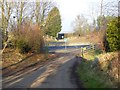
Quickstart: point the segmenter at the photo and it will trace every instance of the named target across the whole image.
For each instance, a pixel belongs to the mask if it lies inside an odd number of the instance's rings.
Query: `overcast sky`
[[[99,15],[100,6],[99,8],[100,4],[100,1],[102,0],[55,0],[57,2],[58,6],[58,7],[60,11],[62,22],[62,31],[60,32],[72,32],[73,30],[72,24],[75,19],[75,18],[77,15],[81,15],[81,14],[85,16],[87,19],[88,17],[88,21],[91,22],[91,13],[92,9],[94,13],[94,17],[95,17]],[[105,2],[103,3],[114,1],[112,0],[103,0]]]

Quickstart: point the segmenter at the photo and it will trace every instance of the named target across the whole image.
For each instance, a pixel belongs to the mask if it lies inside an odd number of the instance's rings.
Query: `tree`
[[[40,0],[36,0],[36,1],[33,8],[33,17],[32,17],[39,26],[43,27],[43,24],[46,22],[44,22],[46,18],[48,15],[48,14],[54,5],[51,1]]]
[[[112,1],[105,3],[104,3],[103,7],[103,11],[104,15],[111,16],[117,16],[118,14],[118,8],[119,4],[118,6],[119,0],[115,0],[117,1]]]
[[[0,53],[1,54],[2,54],[7,45],[7,44],[9,41],[10,40],[8,36],[8,31],[7,31],[10,24],[10,18],[13,10],[12,5],[13,7],[13,2],[8,2],[4,0],[1,2],[0,1],[1,14],[2,18],[1,19],[2,23],[1,27],[1,31],[2,35],[1,36],[2,44],[2,48],[0,49],[2,49]]]
[[[98,17],[99,16],[100,8],[97,7],[100,7],[101,4],[99,5],[99,2],[91,2],[89,6],[89,15],[92,21],[91,28],[92,31],[96,31],[97,30],[97,26],[95,25],[97,25],[97,21],[96,17]],[[102,3],[102,1],[100,0],[101,2],[100,3]]]
[[[108,51],[109,51],[109,45],[106,34],[107,32],[106,33],[108,26],[108,25],[111,21],[112,20],[116,17],[112,16],[101,16],[103,17],[99,16],[97,19],[97,23],[100,31],[98,32],[99,34],[99,36],[101,48],[103,51],[103,52]]]
[[[56,37],[57,33],[61,31],[61,18],[60,13],[57,7],[54,7],[50,12],[48,15],[47,19],[46,20],[46,24],[44,32],[45,34],[51,36]]]
[[[89,24],[87,23],[87,19],[83,16],[78,15],[75,20],[74,22],[74,26],[73,27],[76,34],[80,36],[86,33],[87,32],[88,34],[89,30]]]
[[[97,19],[97,23],[99,28],[99,30],[103,30],[104,29],[105,30],[107,26],[107,24],[105,15],[109,17],[110,16],[117,16],[118,14],[118,1],[104,2],[104,0],[100,0],[100,13]]]
[[[2,0],[1,2],[0,0],[0,13],[1,11],[0,15],[2,16],[0,19],[2,21],[0,26],[0,31],[1,29],[0,33],[2,33],[0,39],[2,40],[3,48],[1,48],[1,54],[3,53],[6,47],[7,45],[8,47],[9,41],[10,43],[13,38],[14,40],[14,37],[18,36],[18,38],[22,38],[20,34],[22,34],[18,31],[20,30],[22,25],[25,26],[22,24],[28,22],[32,24],[34,23],[38,24],[35,26],[39,27],[36,29],[43,30],[42,28],[41,28],[44,23],[45,20],[48,15],[48,14],[53,6],[54,6],[50,1],[40,0],[36,0],[36,2],[31,2],[17,1],[13,2],[15,1],[7,2],[6,0]],[[14,48],[16,48],[16,47],[15,43],[17,42],[14,42]],[[13,32],[17,34],[15,34],[13,36]],[[39,33],[42,35],[41,38],[42,36],[43,38],[43,34]],[[37,32],[39,31],[34,31]],[[16,33],[17,32],[19,33]]]
[[[107,19],[104,15],[102,16],[98,16],[97,21],[97,23],[99,30],[106,30],[107,24]]]

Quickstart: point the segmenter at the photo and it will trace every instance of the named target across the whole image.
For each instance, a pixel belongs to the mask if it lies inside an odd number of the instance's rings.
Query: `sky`
[[[98,12],[100,9],[100,2],[101,0],[55,0],[57,3],[57,5],[59,9],[61,15],[62,23],[62,29],[61,33],[73,32],[73,25],[72,27],[73,22],[75,19],[77,15],[83,15],[87,18],[89,23],[92,22],[91,19],[91,13],[92,13],[91,11],[93,10],[93,14],[95,18],[99,15],[99,12]],[[105,2],[114,1],[112,0],[103,0]]]

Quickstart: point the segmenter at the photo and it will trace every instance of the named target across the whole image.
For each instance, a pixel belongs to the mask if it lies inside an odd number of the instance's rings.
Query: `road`
[[[49,45],[51,46],[47,47],[49,51],[50,52],[54,52],[59,51],[63,50],[62,51],[66,49],[68,50],[66,51],[70,50],[68,51],[74,51],[80,49],[82,47],[88,47],[88,48],[92,45],[88,44],[84,43],[86,44],[82,43],[78,44],[80,45],[74,43],[74,45],[69,45],[66,43],[65,45],[65,42],[51,42]]]
[[[31,72],[33,73],[25,74],[25,76],[23,72],[23,75],[19,74],[17,75],[13,75],[9,77],[4,78],[3,81],[3,88],[77,88],[77,86],[75,82],[73,77],[72,76],[71,72],[73,65],[77,60],[76,61],[75,55],[79,53],[79,49],[75,50],[69,51],[71,52],[65,53],[63,50],[63,54],[65,54],[56,60],[51,62],[35,71]],[[25,73],[27,73],[26,71]]]

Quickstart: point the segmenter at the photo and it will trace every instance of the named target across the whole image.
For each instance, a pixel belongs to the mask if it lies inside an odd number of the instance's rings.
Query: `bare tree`
[[[7,45],[7,44],[9,41],[8,34],[8,30],[7,32],[10,21],[10,18],[13,10],[12,6],[13,2],[7,2],[4,0],[1,2],[0,3],[2,5],[0,5],[2,16],[2,33],[3,31],[2,35],[2,39],[3,43],[2,41],[3,45],[3,49],[1,50],[1,54],[2,54]]]
[[[22,24],[23,22],[27,22],[24,20],[27,20],[31,22],[31,23],[35,21],[36,21],[36,22],[40,28],[43,24],[44,22],[45,24],[45,19],[47,16],[52,7],[54,6],[53,3],[52,3],[48,1],[40,0],[36,0],[36,2],[27,2],[19,1],[11,2],[7,2],[6,0],[2,0],[4,1],[0,2],[1,13],[2,19],[1,17],[2,23],[2,30],[4,34],[2,35],[5,36],[4,42],[3,45],[3,50],[1,50],[1,54],[2,54],[7,45],[10,40],[12,36],[11,34],[10,36],[10,30],[14,31],[15,26],[16,27],[18,31],[19,29],[19,28]]]
[[[54,6],[54,4],[52,2],[48,1],[40,0],[36,0],[36,2],[34,8],[34,19],[36,20],[36,24],[37,22],[39,26],[42,26],[43,24],[44,22],[45,24],[45,20],[47,16],[50,11]]]
[[[92,21],[92,26],[91,24],[92,28],[90,29],[95,30],[96,30],[97,20],[96,22],[96,17],[100,16],[99,15],[99,13],[98,2],[94,2],[90,3],[89,9],[90,17]]]
[[[87,22],[87,20],[83,15],[79,16],[81,15],[78,15],[75,20],[73,24],[73,27],[76,34],[80,36],[86,33],[87,32],[88,32],[89,27],[87,26],[89,26]]]
[[[99,36],[101,40],[100,41],[103,52],[105,51],[105,45],[104,45],[106,42],[106,34],[107,24],[109,20],[108,20],[107,16],[115,16],[119,14],[117,14],[118,10],[118,2],[117,1],[113,2],[104,2],[104,0],[101,0],[100,6],[100,10],[99,21],[100,24],[99,25],[100,33],[99,31]]]
[[[117,16],[118,14],[118,1],[117,0],[115,1],[104,3],[103,9],[103,13],[108,16]]]
[[[1,50],[1,54],[2,54],[11,38],[10,31],[11,29],[12,31],[13,27],[15,27],[15,23],[17,23],[16,26],[20,26],[20,24],[21,24],[23,20],[24,12],[25,11],[27,7],[25,9],[26,2],[19,1],[17,2],[7,2],[6,0],[2,0],[4,1],[0,2],[1,5],[0,5],[2,16],[2,30],[3,34],[2,35],[3,39],[2,37],[3,45],[3,49]],[[16,19],[18,20],[14,23],[13,24],[14,19]],[[16,14],[13,18],[12,16],[15,12]],[[16,13],[15,11],[16,9]]]

